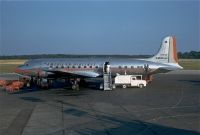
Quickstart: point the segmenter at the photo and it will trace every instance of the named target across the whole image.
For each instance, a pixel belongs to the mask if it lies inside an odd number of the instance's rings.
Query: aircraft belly
[[[125,74],[129,74],[131,75],[138,74],[136,75],[141,74],[142,75],[147,73],[147,72],[145,72],[143,68],[139,68],[131,69],[129,68],[125,69],[113,68],[111,69],[112,75],[113,76],[115,76],[117,73],[122,75]],[[150,69],[148,70],[148,74],[151,74],[155,71],[152,69]]]

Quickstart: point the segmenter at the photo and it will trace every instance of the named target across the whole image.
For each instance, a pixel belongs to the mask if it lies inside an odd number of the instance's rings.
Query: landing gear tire
[[[76,85],[72,85],[72,90],[75,90],[76,89]]]
[[[139,84],[139,88],[143,88],[145,86],[143,84]]]
[[[72,85],[72,90],[79,90],[79,85],[77,83],[76,85]]]
[[[79,87],[80,79],[76,78],[78,79],[75,79],[71,80],[71,81],[72,86],[71,84],[72,87],[71,86],[72,89],[73,90],[79,90]]]
[[[102,82],[99,87],[100,90],[103,90],[104,89],[103,84]]]
[[[126,85],[122,85],[122,89],[123,87],[124,89],[128,87]]]

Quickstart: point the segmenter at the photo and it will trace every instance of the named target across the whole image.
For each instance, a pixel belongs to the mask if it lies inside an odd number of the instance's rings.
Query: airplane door
[[[103,72],[105,73],[109,73],[110,71],[110,63],[109,62],[105,62],[103,68]]]

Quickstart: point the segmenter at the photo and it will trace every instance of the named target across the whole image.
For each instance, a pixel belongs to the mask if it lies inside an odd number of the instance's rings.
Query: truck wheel
[[[123,88],[127,88],[127,86],[126,85],[122,85]]]
[[[145,86],[143,84],[139,84],[139,88],[143,88]]]

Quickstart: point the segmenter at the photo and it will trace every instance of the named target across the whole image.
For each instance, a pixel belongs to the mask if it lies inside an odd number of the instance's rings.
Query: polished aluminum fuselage
[[[23,65],[19,67],[20,71],[26,71],[27,74],[33,72],[31,71],[38,72],[44,71],[50,73],[50,69],[55,69],[65,71],[89,71],[97,73],[98,73],[100,77],[103,73],[103,67],[105,63],[105,62],[109,62],[111,68],[112,76],[114,76],[118,73],[119,74],[146,74],[148,71],[148,74],[152,74],[166,72],[178,69],[177,65],[173,65],[149,61],[147,60],[149,59],[143,59],[123,58],[56,58],[52,59],[40,59],[30,60],[28,61]],[[145,69],[145,66],[148,66],[148,69]]]

